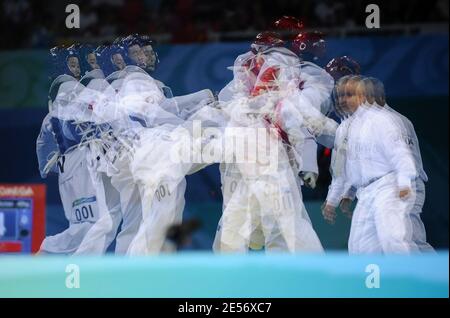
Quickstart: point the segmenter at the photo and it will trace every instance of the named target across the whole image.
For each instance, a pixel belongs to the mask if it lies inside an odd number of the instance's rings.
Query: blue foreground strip
[[[0,297],[195,297],[288,297],[449,297],[449,265],[448,250],[437,254],[406,256],[349,256],[344,253],[328,253],[324,255],[285,255],[254,253],[243,255],[214,255],[210,253],[183,253],[172,255],[130,258],[115,256],[94,257],[6,256],[0,257]],[[377,273],[379,273],[379,284],[377,288]],[[79,277],[79,289],[76,285]]]

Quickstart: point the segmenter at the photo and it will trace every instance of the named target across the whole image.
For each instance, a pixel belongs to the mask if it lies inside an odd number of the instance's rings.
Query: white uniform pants
[[[432,251],[434,250],[426,241],[426,236],[425,229],[420,217],[425,198],[425,187],[422,179],[417,179],[413,184],[412,192],[408,198],[402,199],[398,198],[399,190],[396,183],[395,174],[391,173],[381,178],[364,188],[359,189],[357,194],[358,202],[353,215],[348,246],[349,254],[375,253],[406,253]]]
[[[276,175],[268,175],[251,178],[242,177],[239,181],[233,174],[227,175],[226,173],[222,175],[222,188],[224,195],[224,209],[213,247],[214,251],[227,252],[245,252],[253,245],[264,245],[267,251],[287,251],[292,252],[307,251],[322,252],[323,248],[312,226],[303,204],[301,193],[297,186],[294,175],[288,162],[282,163]]]

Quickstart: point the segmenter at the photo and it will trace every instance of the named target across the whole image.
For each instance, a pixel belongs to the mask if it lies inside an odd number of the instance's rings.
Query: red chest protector
[[[283,143],[288,144],[286,145],[291,145],[288,135],[284,130],[282,127],[282,122],[281,113],[282,103],[280,102],[276,105],[275,110],[275,120],[272,120],[267,114],[264,118],[269,127],[272,127],[276,129],[278,136],[282,139]]]
[[[272,90],[278,90],[278,87],[276,83],[279,73],[279,68],[275,66],[271,66],[265,69],[263,73],[260,75],[261,69],[264,63],[264,59],[261,57],[255,56],[255,58],[247,62],[245,65],[257,78],[259,78],[257,82],[254,86],[250,93],[251,96],[254,97],[264,93],[264,92]],[[272,120],[267,114],[264,118],[265,122],[266,122],[268,127],[272,127],[276,129],[278,135],[282,140],[286,144],[291,145],[287,133],[283,130],[282,126],[281,111],[282,104],[280,101],[275,108],[275,120]]]
[[[279,68],[275,67],[268,67],[259,77],[258,81],[253,88],[251,92],[251,96],[257,96],[264,92],[264,91],[271,90],[277,90],[278,88],[275,82],[278,76],[279,72]]]

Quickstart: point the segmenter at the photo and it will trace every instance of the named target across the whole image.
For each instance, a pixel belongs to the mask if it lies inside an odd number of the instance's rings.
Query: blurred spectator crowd
[[[217,34],[229,34],[235,32],[249,32],[270,29],[273,21],[283,15],[300,16],[307,28],[339,28],[357,26],[363,26],[367,15],[365,11],[366,5],[376,1],[310,0],[297,1],[293,0],[263,0],[259,1],[227,0],[76,0],[69,1],[59,0],[34,1],[30,0],[2,0],[1,5],[0,19],[2,34],[1,49],[33,48],[39,47],[47,48],[56,44],[63,43],[65,39],[72,38],[84,39],[101,38],[107,39],[132,33],[150,34],[160,41],[177,43],[222,40]],[[379,1],[382,25],[434,23],[448,23],[449,15],[449,0],[411,0],[409,1]],[[81,29],[69,29],[65,27],[65,6],[70,3],[79,4]]]

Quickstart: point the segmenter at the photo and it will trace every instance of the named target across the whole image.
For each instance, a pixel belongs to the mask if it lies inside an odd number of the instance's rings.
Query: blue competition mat
[[[449,267],[448,250],[437,254],[406,256],[349,256],[344,253],[329,253],[325,255],[285,255],[254,253],[243,255],[215,255],[211,253],[184,253],[169,255],[130,258],[115,256],[94,257],[0,256],[0,297],[195,297],[368,297],[448,297]]]

